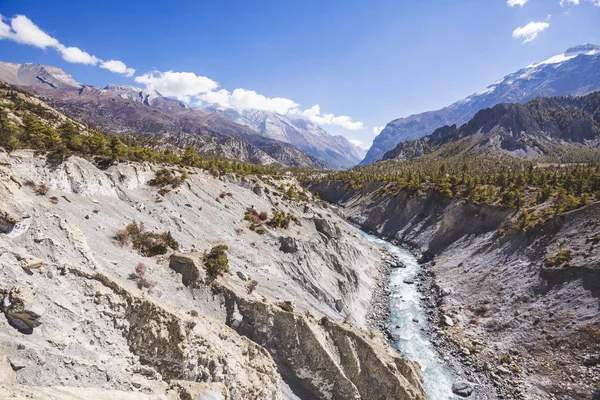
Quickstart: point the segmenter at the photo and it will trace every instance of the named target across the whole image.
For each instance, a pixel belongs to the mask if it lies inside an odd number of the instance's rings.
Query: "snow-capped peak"
[[[544,61],[537,63],[530,64],[527,68],[533,68],[542,65],[554,64],[558,64],[567,61],[576,57],[580,55],[588,55],[586,56],[600,55],[600,46],[595,45],[591,44],[585,44],[577,46],[568,49],[565,53],[554,56]]]
[[[163,97],[158,91],[151,89],[145,89],[129,85],[125,85],[109,84],[103,89],[112,92],[123,98],[130,100],[138,100],[146,103],[154,99]]]
[[[565,55],[573,55],[584,54],[589,55],[600,54],[600,46],[592,44],[587,43],[582,45],[581,45],[570,48],[565,52]],[[592,54],[589,53],[594,53]]]

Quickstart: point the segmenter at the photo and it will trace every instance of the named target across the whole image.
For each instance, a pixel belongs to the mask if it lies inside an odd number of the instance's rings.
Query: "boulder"
[[[444,315],[444,324],[447,326],[454,326],[454,322],[450,316],[446,315]]]
[[[291,237],[281,237],[279,238],[280,246],[279,250],[285,253],[290,254],[296,253],[299,250],[298,245],[295,239]]]
[[[20,220],[20,218],[10,212],[6,211],[0,211],[0,232],[5,234],[12,232],[15,226]]]
[[[174,253],[170,258],[169,267],[178,273],[182,275],[182,282],[185,286],[192,287],[206,282],[207,275],[203,263],[204,254],[199,252],[192,252],[188,253]]]
[[[253,190],[254,194],[259,195],[257,196],[262,196],[263,192],[261,186],[257,185],[255,186],[254,186],[252,190]]]
[[[341,232],[337,226],[324,219],[320,218],[316,218],[314,221],[316,230],[324,235],[329,239],[337,239],[341,237]]]
[[[342,299],[337,299],[335,302],[335,307],[338,312],[340,312],[344,309],[344,305]]]
[[[473,390],[473,385],[470,383],[464,380],[457,380],[452,386],[452,392],[462,397],[468,397],[472,394]]]
[[[178,380],[175,380],[171,382],[173,386],[177,391],[180,400],[230,400],[228,390],[222,383],[216,382],[209,383]]]
[[[236,273],[239,279],[243,280],[241,281],[246,281],[248,280],[248,276],[243,272],[241,271],[237,271]]]

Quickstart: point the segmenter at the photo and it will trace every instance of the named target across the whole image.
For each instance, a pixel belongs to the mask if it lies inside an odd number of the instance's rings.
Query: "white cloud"
[[[146,85],[147,88],[156,90],[165,96],[172,96],[184,101],[186,99],[190,100],[188,96],[197,96],[212,91],[218,87],[218,83],[204,76],[198,76],[191,72],[178,72],[170,71],[164,72],[154,71],[134,78],[136,82]]]
[[[87,53],[76,47],[65,47],[61,45],[56,49],[61,53],[64,60],[71,63],[79,63],[89,65],[95,65],[102,60],[94,56]]]
[[[532,21],[526,25],[515,29],[512,34],[512,38],[520,38],[524,39],[523,43],[527,43],[532,41],[536,39],[539,33],[540,33],[547,29],[551,25],[547,22],[534,22]]]
[[[231,93],[230,100],[233,107],[241,109],[256,109],[274,112],[281,114],[287,114],[298,107],[298,104],[289,99],[279,97],[269,98],[254,91],[237,88]]]
[[[563,6],[567,6],[572,5],[576,6],[580,4],[581,0],[560,0],[560,5]],[[600,0],[582,0],[584,1],[592,4],[592,5],[600,7]]]
[[[348,141],[354,145],[361,148],[365,148],[365,145],[363,141],[355,139],[349,139]]]
[[[346,129],[351,130],[360,130],[364,129],[364,124],[358,121],[354,121],[348,116],[336,116],[333,114],[322,114],[318,104],[310,108],[301,112],[295,112],[295,114],[298,114],[314,123],[321,125],[332,125],[339,126]]]
[[[224,107],[232,108],[240,110],[247,109],[256,109],[266,111],[275,112],[281,114],[288,114],[298,109],[298,104],[289,99],[277,97],[275,98],[269,98],[254,91],[239,88],[230,93],[230,92],[224,89],[208,92],[199,96],[199,100],[208,103],[218,104]]]
[[[319,104],[302,111],[297,103],[290,99],[278,97],[272,98],[267,97],[254,91],[239,88],[230,93],[230,92],[224,89],[208,92],[196,97],[201,102],[219,105],[240,110],[247,109],[254,109],[278,113],[295,117],[301,117],[319,125],[332,125],[341,127],[350,130],[360,130],[365,128],[362,122],[354,121],[348,115],[336,116],[333,114],[322,114]]]
[[[374,135],[379,135],[380,132],[381,134],[381,131],[386,127],[384,126],[377,126],[373,128],[372,131]]]
[[[523,7],[529,0],[507,0],[507,5],[510,7],[519,6]]]
[[[135,72],[135,68],[129,68],[122,62],[118,60],[109,60],[101,63],[99,68],[103,68],[115,73],[119,73],[124,75],[128,77],[132,77]]]
[[[34,46],[43,49],[50,47],[56,48],[60,46],[59,41],[45,33],[24,15],[18,15],[10,20],[12,30],[4,31],[5,35],[3,37],[20,43]]]
[[[88,65],[96,65],[101,62],[101,67],[116,72],[121,73],[127,76],[132,76],[135,70],[128,68],[121,61],[113,60],[104,62],[99,58],[84,51],[77,47],[69,47],[64,45],[54,38],[45,32],[24,15],[17,15],[10,19],[0,15],[0,39],[7,39],[15,42],[40,48],[40,49],[53,48],[60,54],[64,60],[70,63],[76,63]],[[115,63],[120,63],[119,67],[119,71],[114,70]],[[102,66],[108,63],[113,69]]]

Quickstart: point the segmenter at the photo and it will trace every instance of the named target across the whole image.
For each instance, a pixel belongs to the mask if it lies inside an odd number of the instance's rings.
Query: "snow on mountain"
[[[160,99],[164,98],[159,92],[155,90],[139,88],[134,86],[123,85],[109,84],[104,89],[112,92],[116,94],[125,99],[141,102],[147,105],[151,105],[154,100],[160,98]]]
[[[367,164],[378,160],[388,151],[396,147],[398,143],[428,135],[440,126],[465,123],[481,109],[488,108],[500,103],[523,103],[538,97],[573,95],[584,95],[600,89],[600,45],[584,44],[568,49],[563,53],[537,63],[532,64],[504,77],[481,91],[440,110],[427,112],[391,121],[376,138],[361,164]]]
[[[291,118],[277,113],[253,109],[238,110],[216,106],[205,107],[206,111],[222,114],[235,122],[243,124],[256,130],[263,135],[270,138],[291,144],[305,151],[311,155],[325,161],[335,169],[344,169],[354,166],[360,162],[364,156],[365,151],[351,143],[345,137],[331,135],[321,127],[307,120],[299,118]]]

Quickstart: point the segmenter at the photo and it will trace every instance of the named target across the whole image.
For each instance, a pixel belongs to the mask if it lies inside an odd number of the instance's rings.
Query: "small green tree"
[[[217,245],[212,247],[209,253],[205,253],[204,258],[204,263],[206,267],[208,275],[213,279],[215,279],[220,276],[229,271],[228,257],[226,253],[228,246],[224,245]]]

